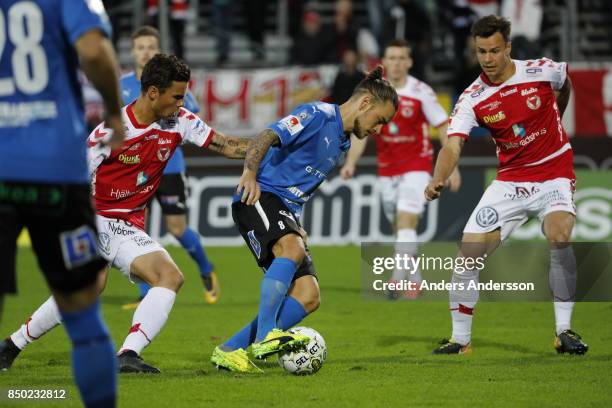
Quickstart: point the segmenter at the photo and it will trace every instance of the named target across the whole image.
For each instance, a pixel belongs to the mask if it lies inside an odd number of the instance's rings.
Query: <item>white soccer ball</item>
[[[307,345],[297,350],[284,352],[279,355],[279,365],[284,368],[286,372],[296,375],[308,375],[316,373],[322,366],[327,356],[327,350],[325,342],[321,334],[312,328],[302,327],[294,327],[288,331],[294,333],[299,333],[309,337],[310,341]]]

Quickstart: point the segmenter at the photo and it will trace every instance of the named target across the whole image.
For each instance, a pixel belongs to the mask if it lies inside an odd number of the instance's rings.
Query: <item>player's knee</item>
[[[171,235],[178,239],[178,238],[182,237],[184,233],[186,228],[184,224],[183,224],[168,222],[167,224],[167,228]]]
[[[571,229],[559,229],[561,230],[556,230],[551,232],[547,234],[547,238],[550,243],[566,243],[570,241],[571,235]]]
[[[153,286],[159,286],[167,288],[175,291],[176,292],[181,288],[184,282],[184,277],[181,271],[174,265],[166,265],[162,267],[159,273],[159,280],[158,284]]]
[[[306,251],[304,243],[301,237],[295,234],[289,234],[284,236],[274,245],[273,250],[275,257],[287,258],[293,260],[297,265],[301,264],[306,255]]]
[[[305,300],[305,304],[303,305],[305,310],[308,314],[312,313],[318,309],[320,305],[321,301],[320,295],[319,291],[312,291]]]

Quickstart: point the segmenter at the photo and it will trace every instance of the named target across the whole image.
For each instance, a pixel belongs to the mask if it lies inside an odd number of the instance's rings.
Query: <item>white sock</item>
[[[577,269],[575,257],[571,245],[564,248],[551,248],[550,255],[549,284],[553,295],[555,316],[556,330],[557,335],[566,330],[571,329],[571,318],[573,310],[576,287]]]
[[[451,315],[452,319],[452,340],[462,345],[466,345],[471,342],[471,331],[473,316],[473,310],[478,300],[479,294],[478,289],[467,289],[470,282],[478,283],[478,278],[479,272],[475,270],[473,271],[467,271],[460,273],[454,270],[452,280],[453,284],[463,283],[463,290],[453,290],[449,291]]]
[[[574,302],[554,302],[554,306],[556,329],[556,334],[558,335],[564,331],[571,329],[571,318],[574,306]]]
[[[415,229],[399,229],[396,236],[395,253],[403,256],[404,254],[414,258],[418,250],[417,234]],[[405,279],[414,282],[420,283],[422,280],[419,268],[413,270],[409,270],[397,268],[393,271],[392,279],[398,281]]]
[[[133,316],[132,327],[119,352],[120,353],[125,350],[131,350],[140,355],[142,351],[153,339],[160,331],[165,324],[172,308],[177,294],[172,290],[160,287],[154,287],[149,290],[147,294],[140,303]]]
[[[62,322],[60,314],[56,303],[53,297],[51,297],[45,301],[19,329],[13,333],[10,337],[14,344],[20,349],[24,349],[27,345],[40,337]]]

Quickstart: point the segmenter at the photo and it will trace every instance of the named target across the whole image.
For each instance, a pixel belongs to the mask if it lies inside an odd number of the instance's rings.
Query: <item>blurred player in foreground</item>
[[[96,227],[91,202],[86,156],[86,134],[83,102],[77,75],[79,64],[104,99],[110,136],[106,141],[112,147],[120,146],[124,135],[120,115],[120,104],[117,78],[118,66],[110,41],[107,17],[102,4],[80,0],[19,1],[9,0],[0,3],[0,35],[2,39],[0,69],[0,293],[16,293],[15,274],[16,241],[22,229],[27,228],[41,269],[57,303],[54,314],[65,321],[65,327],[72,344],[72,364],[74,376],[84,405],[88,407],[116,407],[116,360],[110,335],[101,317],[96,283],[105,265],[96,250]],[[20,350],[8,339],[0,343],[0,369],[5,369]]]
[[[249,140],[227,136],[215,131],[195,115],[182,107],[191,70],[175,56],[158,54],[146,64],[142,74],[142,89],[140,98],[122,109],[122,118],[126,131],[126,140],[119,148],[112,149],[105,143],[111,133],[105,121],[96,128],[88,138],[90,171],[93,178],[93,194],[96,206],[99,248],[103,257],[130,279],[146,282],[152,287],[134,312],[132,326],[118,354],[120,372],[160,373],[157,368],[145,363],[139,355],[162,329],[174,304],[176,294],[183,283],[183,275],[164,248],[148,236],[144,230],[146,205],[152,198],[161,181],[163,170],[174,150],[185,141],[204,148],[208,148],[229,158],[244,158]],[[6,341],[21,349],[62,321],[52,296]],[[103,291],[104,279],[97,290]]]
[[[351,132],[361,139],[378,131],[391,120],[397,109],[398,97],[392,86],[382,78],[383,68],[379,66],[370,73],[356,88],[350,99],[341,106],[318,102],[299,106],[288,116],[272,124],[249,143],[244,169],[232,207],[233,217],[241,234],[264,273],[261,288],[259,311],[255,319],[223,344],[215,348],[211,360],[217,367],[243,372],[259,370],[247,357],[246,348],[252,344],[252,354],[260,359],[283,350],[299,346],[309,340],[306,336],[285,332],[319,307],[320,297],[316,273],[306,243],[306,233],[301,226],[299,219],[303,205],[311,196],[349,149]]]
[[[377,157],[381,196],[385,215],[395,231],[397,254],[416,256],[418,249],[417,227],[426,203],[423,191],[431,179],[433,156],[433,147],[430,141],[429,129],[431,125],[437,128],[442,145],[446,144],[446,135],[448,116],[437,100],[435,93],[429,85],[409,75],[409,71],[413,64],[410,45],[405,40],[393,40],[386,45],[382,60],[387,78],[399,95],[399,108],[393,120],[382,128],[381,132],[374,137],[377,147]],[[345,163],[340,172],[343,179],[348,179],[354,176],[357,162],[365,150],[367,139],[360,140],[354,138]],[[419,284],[422,280],[419,269],[409,271],[396,267],[390,281],[398,283],[406,279]],[[414,290],[400,291],[395,290],[389,292],[390,299],[396,299],[403,293],[409,299],[417,298],[420,292],[418,288]],[[449,179],[451,191],[457,192],[461,182],[459,172],[455,169]]]
[[[186,184],[186,166],[182,150],[179,146],[169,160],[164,170],[160,184],[155,195],[162,209],[167,230],[172,234],[197,264],[204,286],[204,299],[209,304],[217,303],[220,293],[220,288],[217,276],[201,244],[199,234],[187,225]],[[140,97],[141,79],[142,71],[147,62],[155,55],[160,52],[160,43],[159,32],[152,26],[143,26],[134,31],[132,35],[132,54],[135,70],[121,77],[120,83],[124,104],[128,104]],[[192,113],[198,113],[200,108],[193,94],[188,90],[184,99],[184,107]],[[139,302],[147,293],[150,285],[139,283],[140,297],[138,302],[124,305],[123,308],[127,310],[136,308]]]
[[[557,63],[547,59],[524,61],[511,59],[510,22],[497,16],[487,16],[477,21],[472,28],[478,59],[483,72],[460,97],[452,114],[448,132],[449,140],[439,154],[433,178],[424,192],[428,200],[438,199],[445,182],[457,164],[463,145],[473,127],[481,125],[489,129],[496,144],[499,163],[496,180],[488,187],[465,227],[461,247],[461,256],[475,258],[491,252],[517,228],[534,215],[542,222],[542,229],[550,245],[550,261],[549,280],[553,296],[556,325],[555,349],[560,353],[583,354],[589,349],[577,333],[571,330],[571,316],[573,311],[577,269],[573,250],[569,244],[575,220],[575,210],[573,195],[575,179],[572,148],[560,121],[569,101],[571,86],[566,63]],[[471,352],[471,330],[474,308],[478,298],[478,290],[455,290],[449,292],[452,321],[452,338],[442,342],[434,354],[463,354]],[[453,272],[453,282],[462,283],[466,289],[470,282],[478,282],[479,270],[469,270],[463,273]]]

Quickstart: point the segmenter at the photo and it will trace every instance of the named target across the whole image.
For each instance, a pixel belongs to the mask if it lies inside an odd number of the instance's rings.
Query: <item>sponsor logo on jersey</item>
[[[493,101],[479,108],[479,110],[485,110],[492,111],[499,107],[501,105],[501,101]]]
[[[293,186],[289,187],[286,189],[292,194],[298,198],[304,197],[305,193],[297,187]]]
[[[132,235],[136,232],[127,228],[122,224],[121,223],[109,222],[108,225],[110,231],[115,235],[127,236]]]
[[[530,188],[523,186],[515,186],[515,193],[504,193],[504,197],[511,200],[525,199],[530,197],[541,190],[535,186],[531,186]]]
[[[534,75],[538,73],[542,72],[542,68],[527,68],[526,70],[526,74],[530,75]]]
[[[528,97],[526,101],[527,106],[531,109],[533,110],[537,110],[541,105],[541,100],[539,96],[537,95],[533,95],[535,96]]]
[[[111,189],[111,191],[110,196],[114,198],[123,198],[128,197],[134,194],[135,193],[131,191],[126,189]]]
[[[146,141],[155,140],[159,138],[159,135],[157,134],[150,134],[152,135],[145,136],[144,140]]]
[[[480,85],[476,85],[477,89],[476,89],[472,92],[470,96],[473,98],[476,98],[480,96],[485,90],[485,88],[484,87],[480,87]]]
[[[142,146],[142,144],[140,143],[135,143],[135,144],[131,146],[128,150],[129,151],[134,151],[139,150]]]
[[[524,147],[532,142],[538,137],[546,134],[547,130],[544,128],[531,133],[525,137],[525,130],[523,126],[515,124],[513,127],[513,131],[517,137],[521,138],[518,143],[514,142],[503,143],[502,146],[505,150],[508,150],[522,146]]]
[[[170,139],[165,139],[161,138],[157,140],[159,145],[170,144],[172,143],[172,140]]]
[[[514,134],[517,137],[523,138],[526,134],[526,132],[524,126],[521,124],[513,124],[512,127]]]
[[[127,155],[122,153],[118,156],[118,160],[122,163],[128,165],[140,164],[140,159],[139,155]]]
[[[154,240],[147,236],[134,236],[131,238],[138,246],[145,247],[150,246],[156,244]]]
[[[303,111],[298,114],[298,115],[302,120],[307,119],[309,115],[307,111]]]
[[[285,127],[290,134],[292,136],[304,129],[304,128],[299,119],[299,118],[293,115],[290,115],[281,120],[281,126]]]
[[[97,239],[96,234],[90,226],[84,225],[74,230],[62,232],[59,237],[61,245],[64,263],[67,269],[71,269],[85,264],[98,257],[97,248]]]
[[[500,95],[503,97],[509,96],[513,94],[518,92],[517,86],[512,88],[504,92],[500,92]]]
[[[476,215],[476,222],[480,227],[485,228],[495,225],[498,221],[499,217],[498,212],[494,208],[489,206],[485,206],[478,211]]]
[[[387,129],[388,133],[389,133],[393,135],[397,134],[399,131],[399,129],[398,125],[394,122],[390,122]]]
[[[496,123],[506,119],[506,114],[502,111],[500,111],[495,114],[491,115],[485,115],[483,118],[484,123],[489,124]]]
[[[168,159],[170,156],[171,149],[167,147],[162,147],[164,148],[160,148],[157,152],[157,157],[161,162],[168,160]]]
[[[525,96],[531,94],[535,92],[537,92],[538,89],[533,87],[528,88],[530,89],[525,89],[521,90],[521,96]]]
[[[142,171],[137,175],[136,186],[139,186],[147,183],[148,179],[148,175]]]
[[[309,174],[311,174],[320,179],[326,177],[326,173],[323,172],[309,165],[308,164],[305,168],[305,171]]]

